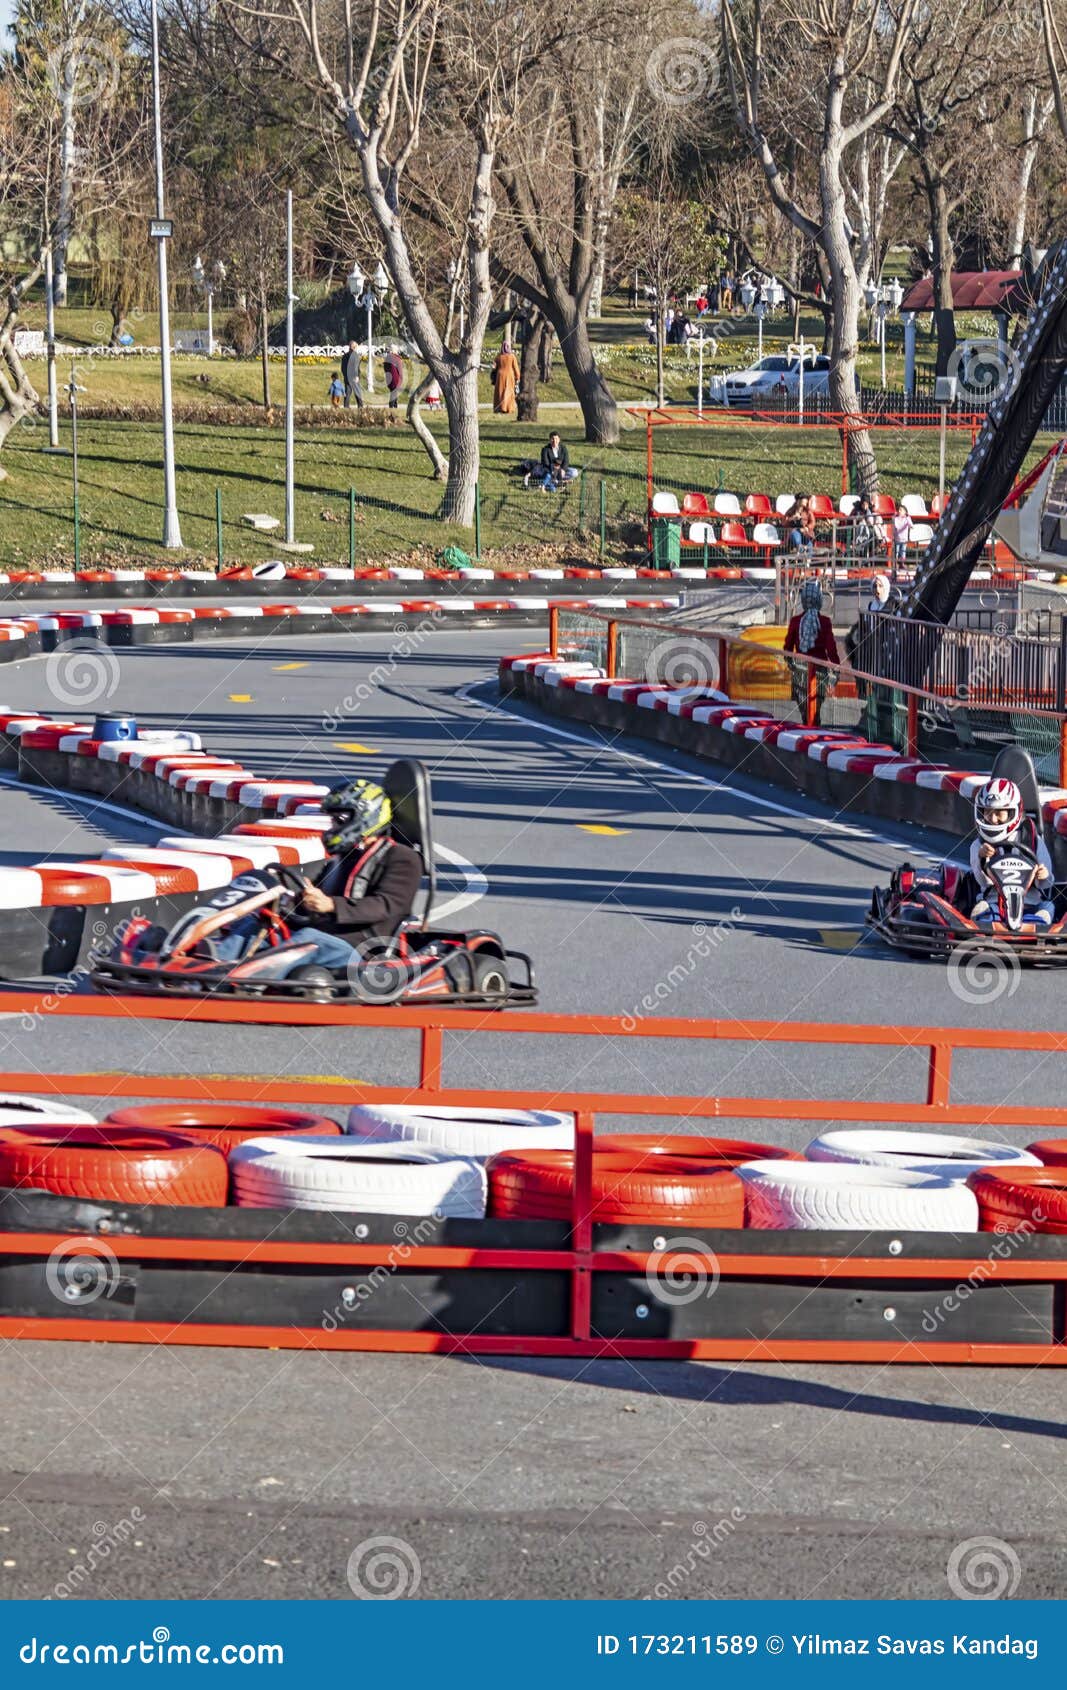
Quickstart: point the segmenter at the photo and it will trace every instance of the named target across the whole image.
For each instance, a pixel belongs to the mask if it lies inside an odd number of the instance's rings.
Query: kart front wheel
[[[476,956],[472,959],[473,991],[487,998],[507,999],[509,990],[509,979],[506,962],[502,958],[492,955]]]

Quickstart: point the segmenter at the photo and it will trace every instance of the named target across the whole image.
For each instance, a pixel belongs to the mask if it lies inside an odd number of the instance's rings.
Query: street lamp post
[[[192,268],[192,276],[195,288],[205,297],[207,312],[207,357],[214,357],[213,317],[213,295],[216,288],[225,278],[226,272],[225,265],[216,258],[206,270],[199,253],[195,258]]]
[[[763,352],[763,326],[768,307],[764,301],[760,301],[754,308],[754,312],[757,322],[758,345],[757,350],[757,361],[762,360]]]
[[[44,252],[46,314],[48,408],[49,412],[49,450],[59,451],[58,422],[58,398],[55,344],[54,277],[52,247],[50,241]]]
[[[80,391],[84,391],[77,382],[75,366],[72,360],[69,383],[67,388],[71,413],[72,459],[73,518],[74,538],[74,573],[78,574],[80,567],[80,525],[77,418],[77,396]]]
[[[285,541],[289,546],[295,542],[294,521],[294,403],[293,380],[294,339],[293,246],[293,197],[290,189],[286,196],[286,300],[285,393]]]
[[[347,280],[348,289],[357,307],[366,311],[367,370],[367,393],[374,393],[373,350],[373,310],[380,296],[384,297],[389,285],[389,275],[380,259],[373,280],[365,276],[358,263],[354,262],[352,270]]]
[[[167,548],[179,548],[182,542],[177,508],[170,349],[167,250],[166,244],[171,232],[171,226],[165,215],[160,86],[159,42],[157,3],[151,0],[151,43],[156,192],[156,218],[149,231],[157,243],[161,356],[161,389],[163,422],[164,494],[163,546]]]

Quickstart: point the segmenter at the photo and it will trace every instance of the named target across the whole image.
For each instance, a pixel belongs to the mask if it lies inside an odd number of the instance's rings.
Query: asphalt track
[[[1004,1539],[1019,1562],[1018,1596],[1052,1596],[1062,1587],[1065,1539],[1062,1380],[1055,1372],[518,1361],[7,1344],[0,1367],[0,1594],[47,1596],[65,1579],[80,1596],[347,1596],[351,1552],[371,1537],[401,1538],[419,1558],[419,1596],[951,1597],[945,1569],[954,1547],[980,1537]],[[871,880],[920,846],[935,855],[947,842],[830,814],[804,800],[643,746],[549,733],[545,723],[496,709],[491,685],[500,652],[534,647],[531,634],[434,634],[399,660],[381,636],[326,637],[123,652],[110,708],[131,707],[153,726],[186,726],[266,775],[378,772],[395,755],[421,755],[433,770],[439,840],[485,875],[488,889],[463,919],[493,927],[536,958],[544,1008],[620,1013],[1020,1027],[1062,1025],[1059,975],[1026,973],[993,1001],[966,1001],[937,966],[893,958],[859,936]],[[821,1046],[615,1042],[595,1048],[479,1034],[456,1042],[445,1080],[462,1084],[901,1098],[922,1095],[919,1058],[864,1051],[846,1059]],[[400,1078],[411,1071],[411,1046],[394,1034],[124,1024],[117,1037],[85,1018],[49,1031],[0,1022],[4,1068]],[[3,791],[0,842],[8,862],[44,848],[81,855],[136,824]],[[973,1101],[1060,1100],[1060,1063],[978,1055],[960,1067],[956,1096]],[[46,694],[46,665],[32,661],[5,675],[2,694],[14,707],[72,708]],[[811,1129],[785,1118],[772,1128],[780,1142],[803,1144]],[[478,889],[457,869],[441,895]]]

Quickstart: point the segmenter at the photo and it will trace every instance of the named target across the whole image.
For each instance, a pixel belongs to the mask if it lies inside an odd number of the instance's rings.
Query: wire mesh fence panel
[[[706,689],[723,689],[726,682],[721,674],[718,641],[713,637],[683,629],[640,627],[620,624],[617,637],[617,672],[622,676],[655,684]]]
[[[557,613],[557,642],[560,657],[567,661],[585,661],[607,672],[608,664],[608,621],[603,618],[593,618],[578,610],[560,609]]]

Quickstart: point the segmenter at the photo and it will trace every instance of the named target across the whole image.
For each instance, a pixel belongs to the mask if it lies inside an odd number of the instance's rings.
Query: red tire
[[[971,1175],[967,1183],[974,1192],[979,1204],[979,1230],[1003,1233],[1017,1230],[1022,1222],[1029,1222],[1033,1230],[1040,1233],[1067,1230],[1067,1168],[1047,1167],[1014,1167],[1003,1170],[985,1167]]]
[[[1027,1146],[1027,1150],[1032,1154],[1038,1157],[1042,1164],[1049,1167],[1067,1167],[1067,1139],[1037,1141]]]
[[[0,1185],[7,1187],[32,1187],[65,1196],[127,1203],[222,1207],[227,1201],[228,1167],[225,1156],[213,1146],[198,1144],[173,1132],[151,1131],[104,1122],[98,1126],[62,1124],[0,1128]]]
[[[728,1167],[703,1164],[692,1158],[650,1157],[645,1165],[635,1166],[632,1157],[608,1152],[594,1156],[590,1213],[593,1221],[617,1224],[675,1224],[707,1228],[743,1226],[744,1218],[743,1184]],[[569,1219],[572,1205],[573,1152],[563,1151],[502,1152],[486,1161],[489,1184],[489,1215],[498,1218]]]
[[[595,1154],[610,1152],[630,1157],[636,1165],[649,1156],[668,1156],[694,1159],[730,1168],[748,1161],[779,1159],[802,1160],[800,1152],[748,1141],[703,1136],[643,1134],[608,1134],[595,1139]]]
[[[187,1104],[183,1105],[153,1105],[120,1109],[105,1117],[108,1124],[144,1130],[178,1133],[200,1144],[213,1146],[227,1154],[236,1146],[252,1138],[275,1135],[302,1136],[340,1136],[341,1129],[337,1122],[327,1117],[280,1109],[239,1104]]]

